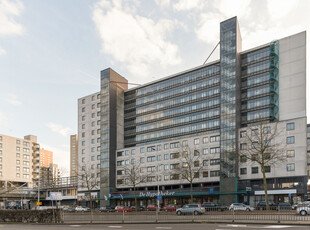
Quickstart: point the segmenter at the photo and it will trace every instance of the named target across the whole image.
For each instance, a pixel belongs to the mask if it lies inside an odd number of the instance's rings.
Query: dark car
[[[204,207],[206,211],[223,211],[227,210],[227,207],[226,206],[222,206],[219,204],[217,204],[213,202],[206,202],[202,204],[202,207]]]
[[[285,202],[283,203],[278,203],[278,209],[276,210],[283,211],[287,211],[292,210],[292,207],[290,203]]]
[[[110,208],[112,207],[106,206],[102,206],[104,207],[100,207],[99,210],[101,212],[114,212],[117,210]]]
[[[256,209],[257,210],[264,210],[268,209],[266,207],[266,203],[265,201],[261,201],[257,204]],[[273,203],[275,202],[270,201],[268,202],[269,204],[269,209],[272,210],[277,210],[277,204]]]
[[[145,211],[146,207],[145,209],[145,206],[138,206],[137,209],[137,211]],[[132,211],[136,211],[136,206],[131,206],[132,210]]]

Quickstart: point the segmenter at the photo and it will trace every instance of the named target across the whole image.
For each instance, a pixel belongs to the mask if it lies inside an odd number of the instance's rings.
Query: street
[[[73,230],[71,229],[80,230],[88,230],[92,229],[109,230],[117,229],[132,230],[194,230],[206,230],[204,229],[213,230],[225,230],[254,229],[252,230],[261,229],[288,229],[286,230],[295,229],[302,229],[309,230],[309,226],[305,226],[283,225],[276,225],[240,224],[209,224],[205,223],[203,224],[118,224],[96,225],[98,224],[92,225],[46,225],[20,224],[16,224],[0,225],[0,229],[19,230],[21,229],[26,230],[35,230],[40,229],[55,230]]]

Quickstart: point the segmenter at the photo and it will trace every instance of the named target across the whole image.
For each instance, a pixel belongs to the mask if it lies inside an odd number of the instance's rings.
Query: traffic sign
[[[291,198],[291,193],[289,193],[289,197]]]
[[[160,195],[158,195],[157,198],[157,200],[161,201],[162,200],[162,196]]]
[[[214,193],[215,190],[213,186],[212,188],[209,188],[209,193]]]
[[[42,202],[37,202],[37,206],[43,205],[42,204]]]

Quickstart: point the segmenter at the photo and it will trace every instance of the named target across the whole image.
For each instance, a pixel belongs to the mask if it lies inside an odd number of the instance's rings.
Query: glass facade
[[[125,92],[125,121],[124,125],[125,133],[125,147],[129,147],[158,142],[170,138],[178,138],[185,135],[219,129],[219,121],[220,87],[219,64],[215,63],[208,66],[204,66],[195,70],[143,87]]]

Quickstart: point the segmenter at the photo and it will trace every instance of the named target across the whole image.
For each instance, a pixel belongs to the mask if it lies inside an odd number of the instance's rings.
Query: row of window
[[[100,125],[100,120],[97,120],[97,122],[93,121],[91,123],[91,127],[95,127],[96,125]],[[81,128],[82,126],[82,129],[85,129],[86,125],[84,124],[82,124]]]
[[[30,172],[30,168],[25,168],[24,166],[23,171],[24,172]],[[17,173],[18,172],[20,171],[20,167],[18,165],[16,168]]]
[[[289,171],[295,171],[295,165],[294,163],[290,163],[286,165],[286,170]],[[251,174],[258,174],[259,171],[259,167],[251,167]],[[247,175],[247,168],[240,168],[240,175]],[[271,173],[271,167],[269,166],[265,166],[265,173]]]
[[[97,157],[95,156],[91,156],[91,161],[95,161],[96,159],[99,160],[100,160],[100,155],[97,155]],[[83,162],[85,162],[85,157],[82,157],[81,160]]]
[[[29,179],[30,177],[31,176],[27,174],[23,174],[23,178],[25,179]],[[16,177],[19,178],[20,178],[20,173],[16,173]]]
[[[293,122],[291,122],[286,124],[286,131],[296,130],[295,129],[295,123]],[[264,127],[263,128],[263,134],[270,134],[271,132],[271,128],[270,126],[266,126]],[[251,129],[251,136],[256,136],[260,135],[259,133],[259,129],[257,128],[253,129]],[[242,130],[244,131],[240,131],[240,138],[243,138],[247,136],[247,130]]]
[[[30,149],[28,148],[23,148],[23,152],[28,153],[30,153]],[[20,152],[20,147],[16,147],[16,151]]]
[[[96,107],[99,108],[100,108],[100,103],[97,103],[97,106],[96,104],[92,104],[91,107],[91,109],[95,109]],[[82,107],[81,111],[84,112],[86,111],[86,107]]]
[[[94,101],[96,99],[94,98],[100,99],[100,94],[95,95],[97,96],[94,95],[92,96],[91,101]],[[82,104],[85,104],[86,100],[87,99],[82,99]]]

